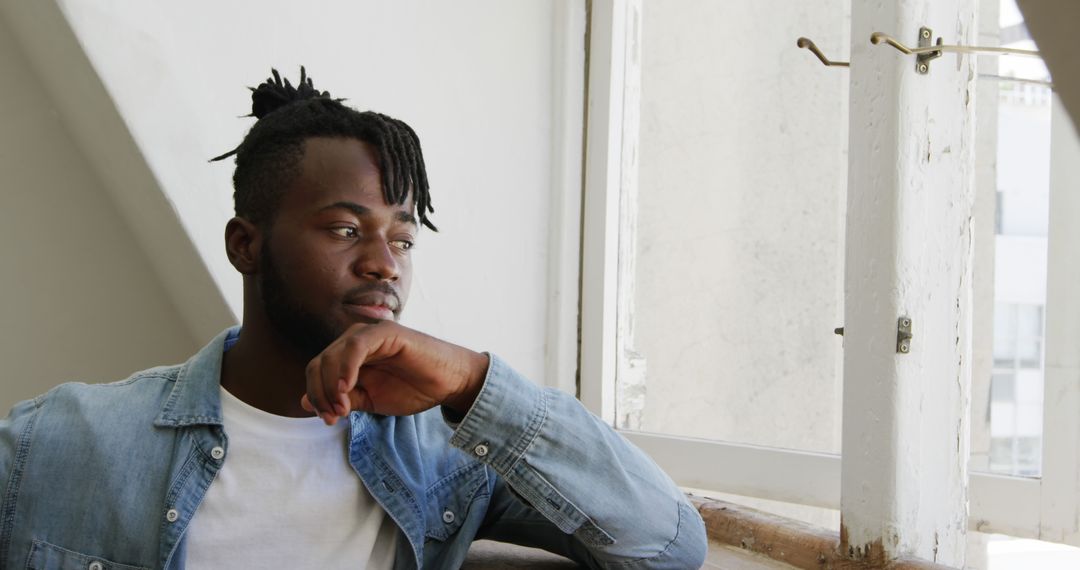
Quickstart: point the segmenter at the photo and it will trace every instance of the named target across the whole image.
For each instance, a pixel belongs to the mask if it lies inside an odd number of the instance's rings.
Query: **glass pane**
[[[1042,341],[1035,339],[1023,337],[1018,341],[1017,352],[1018,359],[1017,366],[1020,368],[1041,370],[1043,361],[1042,356]]]
[[[972,401],[985,402],[986,408],[972,409],[972,468],[1005,474],[1039,476],[1041,469],[1044,371],[1044,316],[1046,300],[1047,242],[1049,202],[1050,108],[1049,72],[1039,58],[1002,57],[980,59],[980,98],[976,108],[980,154],[976,154],[977,172],[988,172],[992,175],[978,177],[977,196],[989,196],[994,205],[995,235],[983,242],[976,241],[976,275],[980,259],[993,264],[992,283],[975,279],[975,304],[986,309],[993,307],[992,340],[982,352],[976,346]],[[1002,46],[1034,49],[1014,0],[985,0],[979,4],[996,17]],[[979,248],[994,250],[992,256],[978,257]],[[992,114],[993,121],[985,122],[983,114]],[[997,124],[992,130],[984,126]]]
[[[1014,366],[1016,355],[1016,340],[1015,336],[1006,336],[1006,332],[1011,329],[995,328],[994,345],[993,351],[995,368],[1010,368]]]
[[[621,290],[629,305],[620,307],[620,360],[617,372],[616,410],[618,427],[701,438],[835,453],[840,452],[841,338],[833,332],[842,322],[845,187],[847,175],[847,72],[823,67],[809,52],[795,48],[796,37],[809,36],[833,58],[847,59],[850,0],[820,1],[809,11],[800,0],[643,0],[641,102],[638,193],[633,211],[624,204],[623,214],[636,235],[624,233]]]
[[[1017,324],[1016,325],[1018,337],[1036,339],[1041,338],[1043,331],[1043,307],[1040,305],[1016,305]]]
[[[1001,303],[996,303],[994,309],[994,325],[995,331],[1014,331],[1018,328],[1017,321],[1017,306],[1013,304]],[[1004,336],[995,334],[995,339]]]
[[[992,471],[1011,474],[1016,462],[1014,456],[1014,448],[1015,440],[1012,438],[996,438],[992,439],[991,452],[990,467]]]
[[[996,403],[1004,403],[1008,402],[1015,403],[1016,398],[1015,389],[1015,375],[1011,374],[995,374],[992,379],[991,392],[991,402]]]

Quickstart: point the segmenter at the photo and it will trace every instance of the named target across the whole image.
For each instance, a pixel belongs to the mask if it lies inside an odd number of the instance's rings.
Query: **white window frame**
[[[1050,243],[1046,318],[1046,372],[1042,478],[1025,478],[977,472],[970,474],[969,529],[1080,545],[1080,413],[1080,313],[1080,298],[1072,285],[1080,281],[1080,225],[1069,221],[1080,219],[1080,190],[1073,181],[1080,180],[1080,146],[1067,116],[1055,96],[1052,132]],[[619,258],[620,198],[625,188],[636,189],[640,72],[641,0],[593,0],[591,13],[588,78],[581,264],[581,325],[579,397],[587,408],[610,424],[615,425],[616,371],[619,365]],[[622,430],[624,436],[648,453],[681,486],[832,509],[841,507],[841,458],[838,454],[817,453]]]

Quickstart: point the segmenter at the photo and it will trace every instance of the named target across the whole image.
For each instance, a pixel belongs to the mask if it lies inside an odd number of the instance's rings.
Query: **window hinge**
[[[909,353],[911,348],[910,344],[912,337],[912,320],[908,317],[899,317],[897,324],[897,345],[896,352],[904,354]],[[839,327],[834,329],[834,334],[844,336],[844,327]]]
[[[898,319],[897,328],[897,353],[906,354],[910,352],[911,348],[910,344],[912,337],[912,318],[903,316]]]

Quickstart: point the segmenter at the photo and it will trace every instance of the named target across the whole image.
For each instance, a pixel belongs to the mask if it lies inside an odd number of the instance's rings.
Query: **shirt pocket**
[[[137,566],[117,563],[104,558],[80,553],[70,550],[39,540],[33,540],[27,564],[27,570],[149,570],[148,567]]]
[[[470,510],[475,501],[489,495],[487,483],[488,479],[486,466],[478,462],[473,462],[444,477],[429,487],[426,493],[426,538],[444,541],[458,530],[470,514]]]

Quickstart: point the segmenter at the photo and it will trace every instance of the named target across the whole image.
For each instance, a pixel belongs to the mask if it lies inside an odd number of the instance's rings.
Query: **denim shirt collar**
[[[224,348],[228,338],[235,338],[239,332],[239,327],[232,327],[219,334],[207,345],[181,366],[173,388],[154,424],[159,427],[181,427],[195,425],[223,425],[219,390]]]

